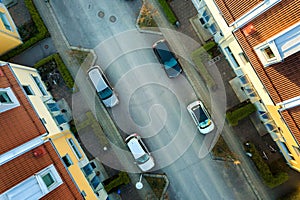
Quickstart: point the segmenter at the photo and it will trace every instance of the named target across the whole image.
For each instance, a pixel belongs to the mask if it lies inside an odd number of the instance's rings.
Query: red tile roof
[[[289,127],[289,128],[298,142],[299,144],[300,142],[300,106],[284,111],[281,113],[284,119]]]
[[[216,3],[223,15],[227,23],[230,24],[232,23],[250,10],[261,2],[264,0],[261,0],[219,0],[215,0]]]
[[[247,55],[252,65],[266,89],[275,104],[292,98],[300,95],[300,68],[298,67],[300,62],[300,52],[294,54],[284,59],[284,61],[267,67],[264,67],[254,51],[254,47],[300,21],[300,0],[283,0],[267,11],[251,21],[256,30],[255,33],[245,36],[241,29],[237,30],[234,34],[236,37],[242,48]],[[287,124],[297,140],[300,144],[300,135],[299,131],[300,121],[300,109],[298,107],[282,112],[282,115]]]
[[[20,106],[4,112],[0,113],[0,155],[47,132],[45,128],[26,97],[21,87],[7,64],[6,66],[0,66],[1,73],[0,74],[0,88],[5,88],[10,87],[20,103]],[[23,154],[0,166],[0,194],[4,192],[48,166],[52,164],[54,165],[63,181],[63,184],[46,195],[41,199],[83,199],[75,184],[72,180],[55,150],[49,141],[42,145],[46,149],[46,153],[40,157],[35,157],[32,150]]]
[[[284,30],[300,21],[300,0],[283,0],[274,6],[251,21],[257,32],[248,36],[247,39],[251,46],[253,47],[265,41],[269,38]]]
[[[4,112],[0,113],[0,125],[1,129],[0,136],[0,154],[1,154],[14,148],[42,134],[46,133],[46,130],[30,104],[19,84],[8,66],[2,66],[0,68],[5,76],[0,76],[0,88],[5,88],[10,87],[17,98],[20,104],[20,106]]]
[[[56,199],[83,199],[80,193],[73,182],[56,152],[50,142],[46,142],[43,146],[46,150],[46,154],[45,154],[40,157],[33,157],[33,151],[30,151],[16,158],[11,161],[0,166],[0,193],[2,193],[38,172],[50,165],[53,163],[64,183],[54,190],[53,190],[41,199],[47,199],[51,200]]]

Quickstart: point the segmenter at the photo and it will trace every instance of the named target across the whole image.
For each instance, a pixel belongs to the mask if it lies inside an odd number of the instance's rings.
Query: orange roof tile
[[[264,0],[250,0],[252,1],[246,0],[214,0],[221,11],[227,23],[230,24],[232,23],[250,10]]]
[[[0,125],[1,129],[0,136],[0,154],[1,154],[14,148],[42,134],[46,133],[46,130],[44,126],[41,122],[21,88],[9,66],[5,65],[0,67],[4,76],[0,76],[0,88],[5,88],[10,87],[19,101],[20,106],[4,112],[0,113]]]
[[[283,117],[290,129],[294,136],[298,142],[299,144],[300,142],[300,106],[294,108],[281,112],[281,113]]]

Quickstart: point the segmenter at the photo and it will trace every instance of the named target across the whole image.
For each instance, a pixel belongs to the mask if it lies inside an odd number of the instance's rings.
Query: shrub
[[[59,55],[60,54],[53,54],[41,60],[34,65],[35,68],[38,68],[53,60],[54,60],[60,73],[64,80],[67,87],[72,88],[74,87],[74,80],[67,68],[66,66]]]
[[[103,181],[104,187],[107,193],[108,193],[119,187],[119,186],[128,184],[130,181],[130,179],[127,173],[125,172],[119,172],[119,174],[115,176],[111,177],[113,178],[108,180]],[[109,183],[106,183],[107,182]]]
[[[250,143],[249,144],[247,147],[247,151],[251,153],[252,155],[252,159],[259,172],[264,181],[264,182],[268,187],[273,188],[287,181],[288,179],[289,178],[287,173],[285,172],[281,172],[274,174],[271,171],[268,165],[264,161],[263,159],[256,148],[255,148],[254,144]]]
[[[203,45],[203,48],[207,51],[211,50],[213,48],[217,45],[214,41],[211,41],[207,42],[207,43]]]
[[[256,107],[250,102],[247,101],[246,103],[241,103],[241,106],[238,106],[238,108],[233,110],[227,111],[226,116],[227,119],[231,126],[235,126],[238,125],[238,121],[243,119],[250,115],[251,114],[256,111]]]
[[[166,1],[167,0],[158,0],[160,4],[163,9],[166,16],[169,22],[173,25],[175,25],[176,21],[177,23],[177,18],[169,5]]]
[[[49,35],[48,31],[41,18],[32,0],[25,0],[25,4],[27,8],[28,9],[34,23],[38,30],[38,32],[35,36],[31,38],[21,45],[5,54],[6,55],[1,56],[1,60],[8,60],[13,57],[19,54],[35,44],[40,41],[49,36]]]

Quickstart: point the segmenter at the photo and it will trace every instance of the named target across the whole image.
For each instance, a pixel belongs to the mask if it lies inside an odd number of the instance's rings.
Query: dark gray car
[[[182,68],[180,64],[175,56],[170,50],[168,45],[165,39],[157,41],[153,45],[153,50],[159,61],[163,66],[166,73],[169,78],[173,78],[178,76],[182,71]]]

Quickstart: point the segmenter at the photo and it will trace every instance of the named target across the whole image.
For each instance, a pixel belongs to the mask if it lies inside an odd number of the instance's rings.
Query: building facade
[[[11,71],[20,86],[21,89],[39,118],[47,133],[43,138],[43,140],[50,141],[53,145],[67,171],[76,184],[84,198],[90,200],[99,199],[104,200],[108,197],[101,182],[104,178],[97,168],[96,166],[101,165],[97,160],[90,162],[83,150],[71,131],[67,118],[57,102],[53,98],[51,94],[47,91],[47,87],[41,79],[41,77],[36,69],[24,66],[2,62],[2,66],[7,66]]]
[[[209,10],[212,20],[205,25],[209,28],[212,22],[217,26],[216,31],[212,32],[215,40],[219,45],[238,78],[242,88],[246,95],[257,108],[257,114],[271,136],[278,146],[284,157],[288,165],[294,169],[300,171],[300,91],[300,69],[299,65],[300,51],[300,0],[268,0],[264,1],[258,0],[247,1],[219,0],[210,1],[202,0],[192,0],[199,13],[199,17],[205,17],[202,10]]]
[[[0,0],[0,39],[1,43],[0,48],[0,56],[11,50],[20,45],[23,43],[20,36],[18,32],[15,24],[7,9],[4,4]]]
[[[23,91],[17,79],[9,66],[0,66],[0,128],[1,126],[0,136],[0,200],[17,199],[83,199],[81,194],[69,173],[65,167],[53,144],[50,140],[43,139],[48,133]]]

